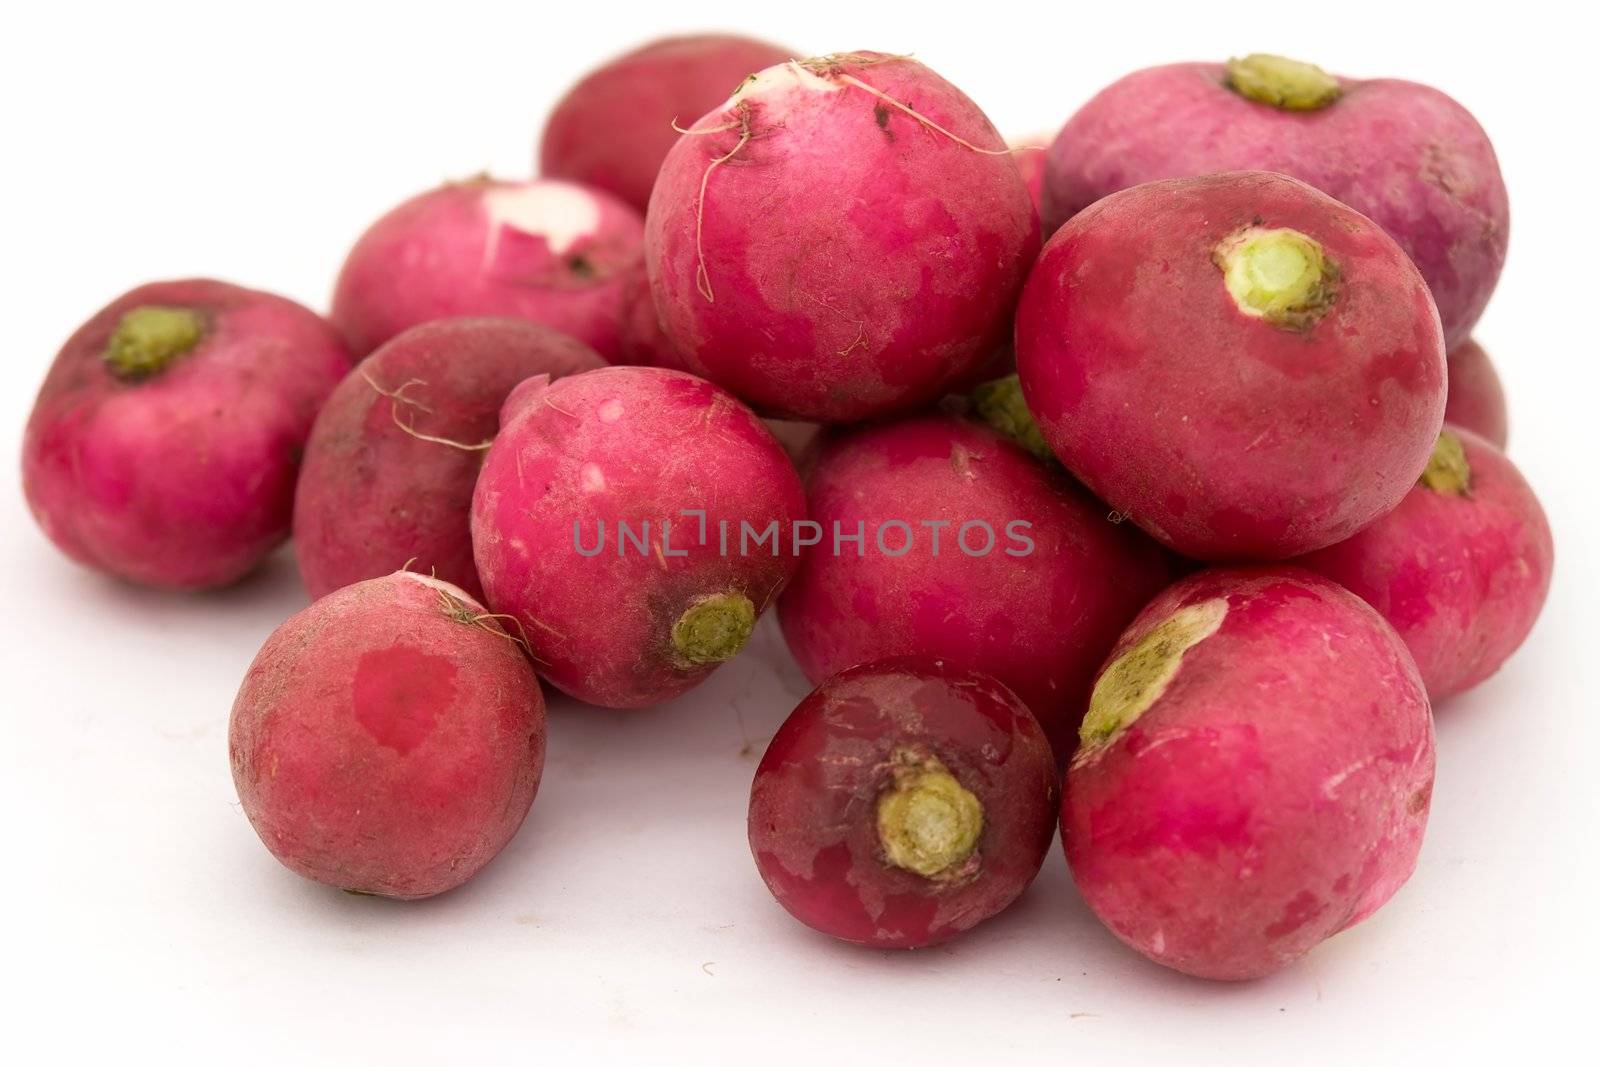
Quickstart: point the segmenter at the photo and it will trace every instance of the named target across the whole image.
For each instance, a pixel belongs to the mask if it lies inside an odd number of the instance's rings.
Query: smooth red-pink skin
[[[663,327],[687,368],[724,386],[763,413],[822,422],[853,422],[927,404],[970,377],[1004,344],[1018,291],[1038,250],[1038,220],[1011,154],[990,155],[961,145],[857,85],[844,84],[834,92],[793,90],[736,97],[729,107],[706,114],[674,147],[663,165],[647,217],[647,265]],[[1004,143],[986,117],[963,93],[914,60],[861,52],[818,76],[857,79],[981,149],[1002,148]]]
[[[350,357],[337,335],[318,315],[284,298],[207,279],[147,284],[120,297],[92,317],[64,344],[38,394],[23,443],[23,486],[29,506],[42,529],[65,554],[84,565],[142,584],[175,590],[222,586],[244,576],[288,536],[300,453],[320,404],[350,367]],[[124,314],[144,305],[193,309],[207,322],[200,344],[153,376],[130,382],[111,373],[102,355]]]
[[[1186,63],[1142,70],[1121,79],[1098,94],[1065,125],[1049,151],[1043,200],[1046,233],[1102,196],[1149,181],[1247,169],[1281,172],[1306,181],[1370,218],[1394,237],[1422,272],[1437,302],[1448,344],[1464,342],[1490,298],[1505,259],[1509,229],[1507,194],[1490,140],[1468,111],[1436,88],[1398,80],[1340,80],[1344,94],[1327,108],[1297,113],[1254,102],[1228,89],[1221,64]]]
[[[405,899],[431,896],[463,884],[492,859],[515,834],[533,801],[541,776],[545,747],[545,707],[536,677],[516,642],[492,620],[462,621],[449,615],[440,594],[453,595],[459,610],[485,611],[461,591],[411,573],[398,573],[341,588],[290,618],[270,636],[249,669],[233,706],[229,737],[230,762],[242,807],[265,845],[281,862],[300,875],[338,888]]]
[[[1411,657],[1395,632],[1363,602],[1333,583],[1295,567],[1277,566],[1202,571],[1172,586],[1139,615],[1112,655],[1119,656],[1150,629],[1184,606],[1223,597],[1229,607],[1218,631],[1188,650],[1167,688],[1142,716],[1099,748],[1081,749],[1068,769],[1061,813],[1065,852],[1084,901],[1117,937],[1157,963],[1200,977],[1232,980],[1264,976],[1293,962],[1325,939],[1367,917],[1392,896],[1413,871],[1427,818],[1434,773],[1434,742],[1429,704]]]
[[[446,184],[403,203],[373,224],[350,251],[337,281],[330,316],[357,355],[363,356],[402,331],[435,319],[465,316],[510,316],[534,321],[575,337],[609,360],[621,358],[625,296],[631,277],[642,273],[642,220],[634,209],[599,190],[582,190],[598,204],[599,222],[594,234],[557,253],[543,235],[526,233],[506,223],[493,225],[483,197],[493,191],[535,184],[482,178]]]
[[[1503,452],[1506,447],[1508,436],[1508,417],[1506,397],[1499,375],[1486,352],[1477,342],[1470,340],[1450,350],[1447,357],[1448,391],[1444,418],[1446,422],[1473,431]]]
[[[1039,871],[1054,832],[1057,773],[1050,745],[1026,706],[994,679],[924,658],[897,658],[853,668],[825,682],[796,707],[767,748],[752,784],[748,822],[750,844],[759,872],[778,902],[803,924],[843,940],[879,948],[919,948],[947,940],[1002,911],[1021,895]],[[982,804],[984,821],[976,849],[976,874],[943,883],[886,862],[875,822],[878,798],[893,783],[888,767],[897,748],[934,756]]]
[[[605,365],[592,349],[552,329],[519,319],[461,318],[437,321],[412,328],[384,344],[348,375],[321,409],[308,441],[295,497],[294,544],[302,578],[314,599],[351,583],[405,569],[436,576],[482,599],[470,538],[470,502],[482,460],[482,451],[463,448],[491,441],[497,431],[500,407],[516,384],[535,375],[565,376]],[[453,441],[456,445],[421,439],[416,434]]]
[[[752,412],[715,385],[681,372],[657,368],[611,367],[546,383],[534,378],[513,392],[502,413],[501,430],[484,463],[473,500],[472,533],[477,568],[491,606],[519,619],[542,677],[576,698],[606,707],[643,707],[671,698],[699,684],[715,666],[683,664],[670,641],[673,624],[702,596],[739,592],[761,610],[774,600],[797,566],[790,530],[805,514],[804,490],[785,452]],[[739,553],[740,522],[759,532],[776,521],[782,541],[781,553],[770,555],[770,546]],[[648,520],[648,548],[643,555],[632,540],[619,558],[618,523],[625,520],[636,539]],[[575,523],[585,552],[593,553],[603,521],[606,540],[599,554],[581,555],[575,542]],[[721,553],[719,520],[729,522],[729,550]],[[699,543],[700,520],[683,509],[705,510],[705,544]],[[671,536],[663,543],[662,519],[671,522]]]
[[[806,552],[801,569],[779,602],[779,616],[789,648],[814,685],[850,666],[898,655],[925,655],[994,677],[1024,700],[1064,759],[1071,754],[1093,675],[1126,624],[1173,575],[1166,553],[1129,524],[1112,524],[1104,507],[1054,465],[1046,465],[984,426],[951,415],[929,415],[827,438],[807,478],[809,516],[824,528],[824,542]],[[993,551],[980,557],[966,555],[956,539],[962,522],[986,521],[996,536]],[[880,552],[876,539],[883,523],[897,519],[912,526],[913,549],[897,557]],[[836,556],[831,550],[834,523],[845,534],[866,533],[862,555],[847,541]],[[904,547],[904,528],[884,528],[884,542],[892,551]],[[1019,520],[1032,525],[1021,532],[1033,547],[1007,537],[1007,524]],[[935,557],[928,522],[946,521]],[[967,534],[975,551],[985,539],[980,527]]]
[[[544,176],[575,180],[607,191],[643,212],[663,160],[679,136],[673,125],[685,127],[726,100],[745,77],[791,57],[792,52],[758,40],[723,33],[659,39],[609,61],[582,78],[552,110],[539,146],[539,165]]]
[[[1017,364],[1027,404],[1057,456],[1097,495],[1179,553],[1198,559],[1274,559],[1292,556],[1342,540],[1399,503],[1427,462],[1442,421],[1446,390],[1444,352],[1436,313],[1420,276],[1391,238],[1355,212],[1310,187],[1280,175],[1241,173],[1156,183],[1113,194],[1077,215],[1051,238],[1027,286],[1017,316]],[[1336,300],[1324,316],[1305,330],[1286,329],[1242,313],[1229,294],[1212,252],[1226,237],[1253,225],[1297,230],[1319,242],[1340,271]]]
[[[1367,601],[1396,629],[1411,651],[1431,699],[1436,702],[1466,690],[1490,676],[1519,648],[1535,623],[1548,592],[1553,564],[1552,534],[1538,499],[1514,465],[1488,442],[1461,427],[1447,426],[1461,441],[1471,473],[1469,492],[1463,496],[1438,492],[1418,483],[1396,509],[1349,539],[1295,561],[1340,583]]]

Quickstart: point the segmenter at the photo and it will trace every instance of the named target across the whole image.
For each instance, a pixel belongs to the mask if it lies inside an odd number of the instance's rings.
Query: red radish
[[[798,564],[793,526],[805,517],[804,490],[786,454],[756,416],[724,391],[689,374],[657,368],[610,367],[553,381],[531,378],[511,394],[478,481],[473,503],[472,531],[477,567],[491,606],[518,618],[541,675],[574,697],[609,707],[645,707],[687,691],[742,648],[762,610],[775,598]]]
[[[1172,576],[1166,553],[1129,524],[1113,525],[1106,511],[1053,463],[1047,466],[988,428],[954,416],[929,415],[824,438],[807,477],[808,511],[825,532],[823,542],[808,551],[798,575],[780,601],[779,614],[790,649],[814,685],[854,664],[903,655],[925,655],[996,678],[1023,699],[1064,758],[1071,753],[1094,673],[1126,624]],[[836,530],[861,540],[835,544]]]
[[[662,327],[688,368],[717,382],[765,414],[828,422],[854,421],[925,405],[979,371],[1005,342],[1015,298],[1038,249],[1038,221],[1012,155],[984,114],[960,91],[912,59],[875,53],[850,53],[772,66],[751,79],[678,141],[663,164],[647,216],[647,261]]]
[[[1450,97],[1428,86],[1392,79],[1362,80],[1334,77],[1311,65],[1266,55],[1251,55],[1225,64],[1186,63],[1140,70],[1104,89],[1065,125],[1050,150],[1044,189],[1044,213],[1047,231],[1109,193],[1150,181],[1240,170],[1276,171],[1301,179],[1352,207],[1388,232],[1419,268],[1437,303],[1448,345],[1465,342],[1495,287],[1506,253],[1510,222],[1506,191],[1490,140],[1470,114]]]
[[[499,409],[514,386],[537,373],[558,377],[605,365],[589,347],[553,330],[519,319],[462,318],[436,321],[412,328],[387,342],[349,374],[321,409],[309,439],[295,497],[294,542],[301,573],[312,596],[408,567],[455,584],[477,599],[483,595],[473,562],[469,525],[471,499],[483,455],[498,428]]]
[[[1371,915],[1404,884],[1415,866],[1430,803],[1435,749],[1429,705],[1414,663],[1401,640],[1371,608],[1332,582],[1297,568],[1279,566],[1203,571],[1175,584],[1151,603],[1127,631],[1098,679],[1064,789],[1062,827],[1068,863],[1086,903],[1118,938],[1157,963],[1195,976],[1218,979],[1258,978],[1294,962],[1323,940]]]
[[[1485,350],[1476,342],[1470,340],[1447,353],[1448,391],[1445,415],[1446,422],[1476,433],[1498,449],[1504,452],[1508,436],[1508,418],[1505,394],[1499,377]]]
[[[991,679],[931,660],[893,659],[853,668],[827,681],[799,704],[774,737],[760,763],[752,788],[748,822],[750,843],[760,874],[779,903],[805,925],[844,940],[879,948],[919,948],[946,940],[1001,912],[1028,887],[1041,866],[1053,835],[1057,769],[1049,744],[1031,714],[1008,690]]]
[[[608,192],[643,212],[662,161],[677,139],[676,125],[686,126],[724,100],[743,79],[793,55],[780,47],[749,38],[724,34],[703,34],[658,39],[616,58],[591,71],[556,104],[545,127],[539,149],[540,168],[545,176],[577,181]]]
[[[567,333],[614,361],[624,350],[625,295],[642,269],[643,223],[635,210],[601,191],[563,181],[512,182],[482,177],[444,185],[407,201],[374,223],[350,251],[335,288],[331,318],[360,356],[405,330],[436,319],[465,316],[507,316],[527,319]]]
[[[143,285],[114,300],[78,329],[60,350],[37,397],[23,443],[23,488],[40,527],[62,552],[82,564],[141,584],[174,589],[197,589],[230,584],[258,565],[288,534],[299,457],[319,406],[350,367],[349,355],[333,330],[316,314],[284,298],[216,281],[188,280]]]
[[[1428,469],[1397,508],[1350,538],[1296,561],[1342,584],[1368,602],[1393,625],[1414,656],[1431,699],[1436,702],[1474,686],[1492,674],[1522,644],[1537,619],[1549,589],[1553,560],[1552,534],[1538,500],[1515,466],[1490,444],[1470,431],[1448,425],[1439,437]]]
[[[1199,559],[1284,558],[1340,541],[1398,504],[1426,464],[1446,403],[1445,360],[1437,316],[1422,278],[1391,238],[1352,210],[1296,180],[1273,174],[1235,173],[1155,183],[1113,194],[1077,215],[1051,238],[1026,288],[1017,317],[1017,362],[1023,393],[1044,437],[1070,471],[1117,510],[1180,553]]]
[[[251,665],[233,707],[229,737],[230,760],[242,807],[267,848],[286,866],[304,877],[353,892],[408,899],[431,896],[463,884],[494,857],[515,834],[536,795],[545,751],[545,708],[537,680],[512,634],[460,589],[428,577],[403,571],[342,588],[298,613],[273,632]]]

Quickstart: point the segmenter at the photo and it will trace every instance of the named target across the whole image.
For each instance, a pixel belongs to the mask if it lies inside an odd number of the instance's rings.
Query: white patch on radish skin
[[[481,195],[488,227],[483,259],[486,265],[494,261],[502,230],[508,228],[530,236],[542,237],[554,255],[564,255],[579,242],[598,233],[601,220],[601,202],[580,186],[565,182],[544,180],[525,184],[490,188]]]
[[[624,410],[622,402],[616,398],[612,398],[601,403],[598,408],[598,417],[602,423],[614,423],[622,417]]]
[[[1165,945],[1164,930],[1157,929],[1150,943],[1149,949],[1151,954],[1158,957],[1164,953]]]
[[[583,465],[580,469],[580,485],[587,492],[603,492],[607,486],[606,479],[602,470],[599,465],[591,462]]]
[[[473,597],[452,583],[430,576],[411,571],[403,570],[396,572],[397,575],[414,581],[429,588],[443,592],[474,607],[479,606]]]
[[[843,84],[818,75],[794,60],[761,70],[744,82],[720,108],[718,112],[730,109],[740,102],[792,92],[837,92],[845,88]]]

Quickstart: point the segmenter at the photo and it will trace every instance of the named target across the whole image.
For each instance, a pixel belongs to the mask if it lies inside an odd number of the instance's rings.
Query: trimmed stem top
[[[674,648],[680,659],[689,666],[701,666],[724,661],[733,657],[744,647],[755,625],[756,611],[753,603],[741,592],[710,594],[698,599],[687,608],[673,625],[671,637]]]
[[[1228,611],[1226,599],[1214,598],[1183,607],[1153,627],[1132,646],[1107,665],[1093,687],[1089,707],[1080,727],[1080,741],[1085,752],[1107,743],[1145,713],[1162,696],[1177,673],[1186,652],[1218,631]]]
[[[961,785],[940,760],[932,755],[903,750],[894,754],[893,783],[879,798],[877,809],[878,836],[888,863],[931,879],[948,881],[972,870],[975,850],[983,827],[983,808],[977,797]]]
[[[1055,461],[1055,455],[1045,440],[1026,404],[1022,392],[1018,375],[1011,375],[980,384],[971,395],[972,408],[979,418],[999,433],[1041,459]]]
[[[192,309],[148,305],[136,308],[124,314],[110,338],[103,357],[113,373],[120,378],[135,380],[153,376],[196,347],[204,334],[204,320]]]
[[[1316,240],[1294,229],[1250,227],[1225,238],[1213,251],[1213,260],[1222,271],[1224,284],[1238,309],[1244,314],[1293,331],[1313,325],[1333,303],[1339,271]]]
[[[1467,495],[1470,488],[1471,470],[1461,442],[1457,435],[1446,429],[1440,433],[1426,467],[1419,480],[1420,484],[1429,490],[1447,495],[1462,496]]]
[[[1257,53],[1229,60],[1226,65],[1228,87],[1246,98],[1255,102],[1291,111],[1313,111],[1329,106],[1338,99],[1342,91],[1337,79],[1314,65],[1274,55]]]

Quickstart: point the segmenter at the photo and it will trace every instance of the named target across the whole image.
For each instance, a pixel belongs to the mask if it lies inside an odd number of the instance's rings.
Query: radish
[[[1362,216],[1301,182],[1276,174],[1234,173],[1147,184],[1109,196],[1074,217],[1052,237],[1027,285],[1017,316],[1017,367],[1025,401],[1044,438],[1067,467],[1108,504],[1176,551],[1198,559],[1276,559],[1341,541],[1398,504],[1425,466],[1446,405],[1445,357],[1437,314],[1422,278],[1394,241]]]
[[[1415,665],[1400,638],[1368,605],[1326,579],[1297,568],[1278,566],[1204,571],[1181,581],[1156,598],[1130,626],[1098,677],[1064,789],[1062,829],[1068,863],[1085,902],[1118,938],[1159,964],[1190,974],[1219,980],[1259,977],[1291,964],[1328,937],[1370,916],[1399,889],[1414,869],[1431,799],[1435,757],[1430,707]]]
[[[23,440],[23,485],[29,506],[45,534],[71,559],[136,583],[172,589],[199,589],[229,584],[253,569],[288,537],[299,458],[318,408],[350,367],[349,355],[335,332],[318,315],[284,298],[214,280],[186,280],[143,285],[116,299],[77,330],[61,349],[37,397]]]
[[[893,659],[850,669],[824,683],[796,707],[765,751],[752,786],[748,822],[751,849],[762,877],[778,902],[803,924],[843,940],[880,948],[919,948],[946,940],[999,913],[1021,895],[1039,871],[1053,835],[1057,769],[1049,744],[1027,709],[1005,687],[984,676],[926,659]]]
[[[804,490],[784,450],[752,412],[716,386],[685,373],[657,368],[611,367],[551,381],[540,375],[525,382],[510,395],[475,489],[471,532],[477,568],[491,606],[516,618],[542,676],[580,700],[609,707],[644,707],[686,692],[744,646],[760,613],[776,598],[798,563],[794,528],[805,516]]]
[[[964,94],[913,59],[862,51],[786,63],[761,71],[691,128],[670,151],[658,177],[647,218],[647,263],[662,327],[686,368],[710,378],[765,414],[812,421],[853,422],[929,403],[981,370],[1005,342],[1016,296],[1038,249],[1038,221],[1018,168],[992,124]]]
[[[266,847],[286,866],[304,877],[349,891],[405,899],[431,896],[463,884],[499,853],[525,819],[540,781],[545,747],[545,708],[537,681],[513,633],[458,587],[422,575],[401,572],[344,587],[301,611],[274,631],[254,660],[234,702],[229,731],[229,756],[242,807]]]

